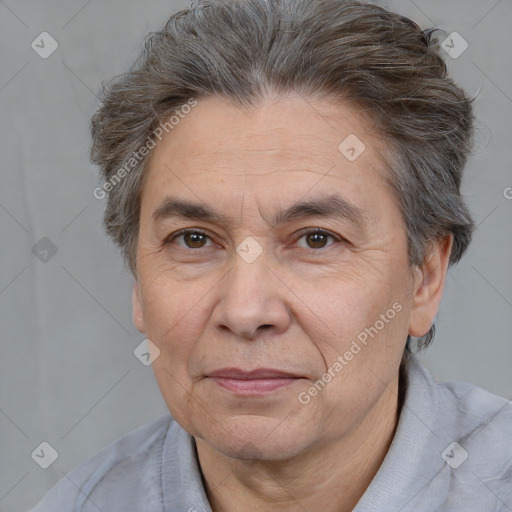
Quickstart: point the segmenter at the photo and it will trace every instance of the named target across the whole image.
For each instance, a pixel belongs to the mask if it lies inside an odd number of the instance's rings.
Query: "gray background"
[[[0,512],[29,509],[64,474],[121,435],[163,414],[167,410],[149,368],[142,365],[132,353],[143,337],[131,324],[130,292],[132,281],[118,254],[103,234],[101,223],[103,203],[91,195],[98,182],[95,169],[88,163],[89,136],[88,125],[101,81],[125,70],[137,55],[145,33],[159,28],[170,14],[188,4],[176,1],[96,0],[8,0],[0,1],[0,139],[3,143],[0,196],[0,325],[2,356],[0,360]],[[512,0],[388,1],[388,7],[409,16],[425,28],[433,25],[461,33],[470,46],[458,59],[446,57],[455,80],[477,97],[477,152],[468,166],[463,191],[479,225],[474,242],[462,262],[450,272],[437,325],[438,332],[433,346],[421,358],[439,379],[469,381],[510,399],[512,395],[512,230],[512,202],[504,193],[512,184],[511,162],[512,68],[510,63]],[[40,469],[30,454],[43,441],[50,442],[60,456],[48,470]],[[43,59],[30,47],[33,40],[45,30],[57,40],[60,47],[47,59]],[[57,247],[56,255],[39,253],[39,260],[31,249],[44,236]]]

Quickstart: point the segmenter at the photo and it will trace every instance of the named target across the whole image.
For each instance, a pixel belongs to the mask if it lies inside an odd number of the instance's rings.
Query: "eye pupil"
[[[203,246],[206,238],[204,234],[198,233],[187,233],[185,234],[184,235],[184,239],[187,245],[188,246],[192,248],[198,248]]]
[[[325,234],[319,233],[310,233],[311,234],[307,235],[308,238],[308,242],[312,242],[312,244],[308,244],[314,248],[320,248],[325,246],[326,238],[327,238]]]

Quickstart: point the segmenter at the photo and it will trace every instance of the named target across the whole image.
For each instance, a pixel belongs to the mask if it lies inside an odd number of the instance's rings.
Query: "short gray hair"
[[[361,105],[374,122],[375,130],[388,144],[389,150],[384,155],[389,171],[388,181],[394,191],[406,224],[410,265],[423,264],[431,243],[452,233],[454,240],[450,263],[458,262],[470,242],[474,223],[461,195],[460,189],[464,166],[473,144],[473,120],[472,101],[447,75],[447,69],[431,30],[423,30],[411,20],[375,5],[353,0],[205,0],[172,16],[162,30],[148,34],[141,55],[130,70],[104,86],[101,106],[92,118],[92,161],[100,167],[103,179],[108,181],[144,143],[157,127],[188,101],[216,95],[228,98],[240,107],[257,105],[271,89],[281,94],[297,93],[304,97],[333,98]],[[104,219],[107,232],[121,249],[132,271],[136,276],[136,250],[139,226],[141,193],[148,157],[140,160],[108,194]],[[429,345],[434,335],[433,325],[428,334],[418,340],[420,348]]]

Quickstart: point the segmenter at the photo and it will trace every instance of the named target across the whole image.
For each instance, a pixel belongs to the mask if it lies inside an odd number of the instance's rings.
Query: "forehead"
[[[379,151],[380,142],[371,129],[366,116],[355,105],[307,99],[299,96],[291,96],[286,98],[268,99],[252,108],[241,108],[225,98],[211,97],[200,99],[197,105],[158,144],[151,154],[143,197],[143,204],[159,202],[172,191],[172,195],[208,202],[212,198],[218,202],[224,199],[227,205],[238,195],[248,192],[263,201],[290,201],[311,194],[342,192],[345,198],[360,207],[371,206],[370,189],[377,194],[389,193],[384,179],[385,165]]]
[[[371,154],[377,141],[364,110],[348,103],[312,100],[295,95],[282,98],[267,98],[251,108],[241,108],[226,98],[215,96],[200,99],[190,113],[183,117],[153,153],[153,160],[158,160],[164,151],[173,149],[173,161],[184,163],[198,160],[202,157],[212,158],[221,157],[219,163],[226,162],[238,157],[241,152],[252,153],[259,158],[298,157],[314,162],[318,169],[335,162],[341,156],[339,144],[349,136],[351,141],[355,141],[360,151],[363,143]],[[246,168],[240,168],[239,172],[245,172]]]

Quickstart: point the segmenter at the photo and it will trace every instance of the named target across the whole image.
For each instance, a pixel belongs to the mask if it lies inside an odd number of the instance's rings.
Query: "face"
[[[152,364],[156,379],[171,414],[183,428],[227,456],[278,460],[301,453],[344,437],[376,407],[396,379],[408,331],[418,336],[427,331],[436,306],[422,307],[420,278],[409,268],[405,226],[392,191],[386,183],[384,162],[379,155],[379,143],[355,106],[290,96],[266,101],[248,111],[218,97],[203,98],[152,152],[142,195],[133,322],[161,351]]]

